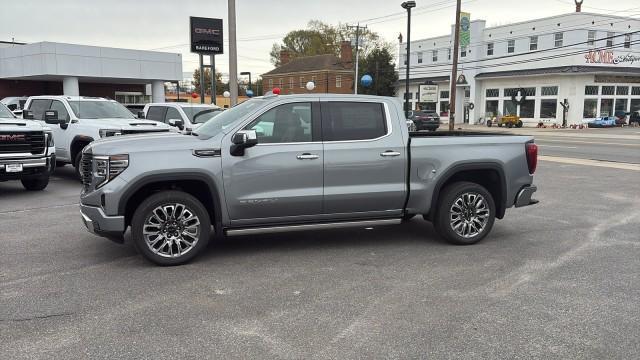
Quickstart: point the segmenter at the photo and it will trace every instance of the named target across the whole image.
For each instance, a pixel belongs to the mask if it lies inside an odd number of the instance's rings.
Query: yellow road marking
[[[544,156],[542,155],[537,157],[539,160],[544,161],[554,162],[575,165],[580,165],[602,167],[619,169],[636,171],[640,171],[640,164],[619,163],[615,162],[586,159],[572,158],[549,156]]]

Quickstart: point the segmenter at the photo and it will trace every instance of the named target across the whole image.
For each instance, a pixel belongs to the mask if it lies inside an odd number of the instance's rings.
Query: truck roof
[[[111,99],[99,97],[79,96],[52,95],[42,95],[38,96],[31,96],[28,98],[33,99],[53,99],[57,100],[78,101],[116,101]]]
[[[372,95],[352,94],[343,94],[321,93],[307,93],[303,94],[288,94],[284,95],[268,94],[261,96],[255,98],[268,99],[273,99],[282,97],[285,98],[307,98],[311,99],[324,98],[329,98],[331,99],[340,98],[344,100],[355,99],[364,99],[380,101],[383,100],[395,100],[395,97],[381,96]]]

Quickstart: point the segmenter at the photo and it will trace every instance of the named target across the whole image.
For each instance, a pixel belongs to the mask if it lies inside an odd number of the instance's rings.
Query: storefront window
[[[486,97],[499,97],[499,89],[486,89]]]
[[[636,111],[640,111],[640,99],[632,99],[630,105],[630,111],[632,112]]]
[[[583,114],[583,118],[593,118],[597,117],[597,99],[585,99],[584,101]]]
[[[585,86],[585,95],[598,95],[598,86]]]
[[[449,102],[447,101],[441,101],[440,104],[440,116],[448,116],[449,106]]]
[[[629,87],[627,86],[617,86],[616,93],[616,95],[628,95],[629,89]]]
[[[622,112],[622,113],[626,112],[627,103],[627,99],[616,99],[615,102],[615,108],[614,115],[617,115]]]
[[[602,86],[602,95],[614,95],[615,93],[615,86]]]
[[[600,106],[600,116],[612,116],[613,114],[613,99],[601,99]]]
[[[555,99],[542,99],[541,101],[540,118],[545,118],[547,119],[552,118],[556,118],[557,110],[557,100]]]
[[[443,90],[444,91],[440,91],[440,98],[443,99],[448,99],[449,97],[449,91]]]
[[[511,100],[504,100],[503,109],[503,114],[506,115],[516,115],[517,113],[517,107],[515,102]]]
[[[636,86],[632,87],[632,95],[640,95],[640,87]]]
[[[520,108],[520,117],[523,118],[533,118],[534,116],[535,104],[535,100],[526,100],[521,103]]]
[[[547,86],[541,88],[541,95],[544,96],[554,96],[558,94],[558,86]]]
[[[498,114],[498,109],[499,101],[497,100],[487,100],[485,108],[486,108],[485,113],[486,111],[487,116],[497,116]]]

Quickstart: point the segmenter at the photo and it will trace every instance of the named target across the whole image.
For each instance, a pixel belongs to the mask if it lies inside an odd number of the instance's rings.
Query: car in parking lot
[[[502,218],[507,208],[535,204],[533,176],[537,163],[537,147],[531,137],[489,133],[445,132],[428,133],[408,131],[402,105],[396,98],[356,95],[303,94],[282,96],[274,95],[252,98],[222,113],[201,126],[194,135],[168,134],[103,139],[93,142],[83,150],[82,163],[81,217],[89,232],[121,242],[128,227],[135,247],[148,259],[163,266],[186,263],[205,248],[212,234],[236,235],[338,227],[395,224],[418,214],[433,222],[439,234],[452,243],[469,245],[478,242],[488,234],[496,218]]]
[[[199,104],[170,102],[164,103],[154,103],[146,104],[143,110],[144,118],[161,122],[177,128],[182,132],[189,133],[195,130],[201,125],[221,113],[224,109],[212,104]]]
[[[0,182],[19,179],[26,190],[42,190],[47,187],[50,175],[55,168],[55,153],[54,142],[51,130],[35,121],[19,119],[4,105],[0,103]]]
[[[617,125],[617,121],[616,117],[610,116],[604,116],[593,119],[587,123],[587,124],[589,128],[601,128],[614,127]]]
[[[636,110],[636,111],[631,112],[629,116],[629,124],[635,124],[640,125],[640,110]]]
[[[440,117],[436,111],[414,111],[410,118],[414,122],[416,131],[424,130],[435,131],[439,128],[440,124]]]
[[[171,128],[167,125],[160,122],[139,119],[122,105],[116,101],[104,98],[79,96],[33,96],[28,98],[23,115],[24,119],[34,119],[50,125],[55,143],[56,160],[60,166],[70,162],[75,168],[79,177],[79,165],[82,149],[94,140],[112,136],[158,132],[168,132]]]

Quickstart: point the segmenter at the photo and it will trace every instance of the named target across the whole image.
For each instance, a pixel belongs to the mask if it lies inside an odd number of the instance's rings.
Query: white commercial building
[[[154,102],[164,102],[164,83],[182,81],[182,58],[180,54],[172,53],[114,48],[47,42],[27,44],[4,43],[0,50],[0,98],[8,96],[43,95],[70,95],[103,96],[113,98],[124,103],[144,102],[152,97]]]
[[[591,13],[578,12],[488,28],[485,20],[470,21],[470,45],[460,48],[458,75],[456,82],[456,123],[475,123],[482,117],[501,114],[518,114],[525,123],[544,122],[562,124],[563,108],[560,104],[566,99],[568,103],[567,119],[569,124],[580,123],[583,119],[629,111],[640,110],[640,19]],[[446,120],[448,114],[454,25],[448,35],[410,42],[410,91],[408,95],[412,109],[437,109]],[[406,43],[401,43],[397,95],[401,100],[405,97]],[[418,89],[421,84],[437,85],[437,101],[420,102]]]

